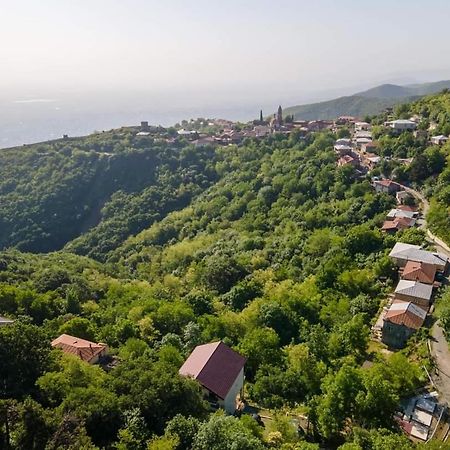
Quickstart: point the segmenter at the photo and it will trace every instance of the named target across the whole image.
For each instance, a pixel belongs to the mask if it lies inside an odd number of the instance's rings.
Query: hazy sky
[[[18,0],[0,0],[0,94],[7,92],[22,92],[27,95],[51,94],[59,89],[68,90],[138,91],[178,93],[200,91],[214,94],[217,98],[266,96],[271,99],[289,95],[301,97],[307,93],[358,87],[368,87],[381,81],[420,81],[450,78],[450,62],[448,46],[450,39],[450,0],[338,0]]]

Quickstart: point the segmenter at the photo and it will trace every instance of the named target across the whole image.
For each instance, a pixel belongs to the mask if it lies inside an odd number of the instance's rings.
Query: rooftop
[[[196,347],[179,370],[180,375],[191,376],[207,389],[215,394],[224,400],[240,372],[244,367],[246,359],[220,341],[218,342],[201,345]]]
[[[4,325],[11,324],[15,321],[1,316],[0,317],[0,325]]]
[[[59,348],[65,353],[72,354],[87,362],[91,361],[94,357],[104,350],[107,346],[106,344],[98,343],[91,342],[87,340],[65,334],[63,334],[51,342],[52,347]]]
[[[398,208],[397,208],[390,210],[390,211],[387,215],[387,217],[408,218],[411,219],[418,214],[417,213],[416,211],[410,211]]]
[[[410,302],[394,301],[394,302],[384,316],[384,320],[400,325],[403,325],[409,328],[415,329],[419,329],[422,325],[426,317],[426,313],[423,309],[416,305]]]
[[[444,255],[439,253],[433,253],[422,249],[420,246],[398,242],[397,242],[391,251],[389,255],[390,257],[420,262],[423,262],[440,266],[444,265],[448,262],[448,258]]]
[[[429,284],[433,284],[435,278],[436,272],[436,268],[434,265],[426,263],[414,261],[408,261],[403,270],[402,278],[406,280],[419,281],[423,283]]]
[[[397,217],[392,220],[387,220],[383,223],[382,230],[391,230],[398,229],[396,230],[405,229],[414,226],[415,222],[415,219],[411,219],[404,217]]]
[[[433,286],[429,284],[422,283],[418,281],[407,280],[403,279],[404,280],[400,280],[395,290],[396,294],[406,295],[406,296],[428,300],[430,300],[432,295]]]

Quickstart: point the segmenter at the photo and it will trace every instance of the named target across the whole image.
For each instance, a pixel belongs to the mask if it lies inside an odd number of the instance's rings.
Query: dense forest
[[[276,134],[260,140],[246,139],[241,146],[195,146],[184,140],[136,136],[137,129],[126,128],[72,140],[64,140],[0,151],[0,259],[0,314],[17,320],[13,325],[0,327],[0,448],[25,449],[231,449],[373,449],[448,448],[443,443],[412,444],[398,429],[393,417],[400,400],[410,395],[427,380],[418,360],[411,355],[420,332],[405,350],[388,357],[370,347],[370,326],[383,300],[392,289],[398,275],[387,255],[397,240],[422,245],[424,233],[416,229],[401,231],[395,238],[378,230],[395,198],[373,191],[369,177],[360,174],[351,166],[337,167],[333,146],[336,136],[328,130],[303,137],[298,133]],[[273,415],[265,430],[247,414],[238,418],[209,412],[195,381],[178,376],[178,370],[195,345],[220,339],[247,358],[245,392],[247,402]],[[446,195],[450,146],[434,147],[408,133],[393,135],[383,129],[384,114],[371,119],[382,155],[414,159],[408,168],[389,158],[373,173],[391,176],[422,189],[433,200],[429,218],[432,227],[448,240],[450,196]],[[107,371],[50,348],[51,340],[63,333],[108,344],[118,365]],[[396,109],[395,116],[423,115],[422,129],[436,122],[436,132],[450,132],[450,94],[445,92]],[[287,413],[308,416],[308,430],[300,434]]]

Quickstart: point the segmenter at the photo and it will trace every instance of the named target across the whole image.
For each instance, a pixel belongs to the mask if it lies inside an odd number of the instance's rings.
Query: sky
[[[50,93],[59,89],[68,91],[91,90],[111,91],[117,89],[154,92],[170,90],[181,95],[185,92],[208,92],[227,98],[230,92],[243,96],[300,94],[307,91],[324,91],[369,85],[387,80],[418,81],[450,77],[450,60],[448,56],[450,5],[449,0],[379,0],[375,1],[333,0],[189,0],[0,0],[0,63],[0,92]]]
[[[81,133],[102,127],[118,126],[141,118],[168,125],[179,119],[206,115],[242,119],[258,116],[260,107],[270,113],[279,104],[286,106],[323,100],[350,94],[387,81],[402,84],[450,79],[450,60],[448,56],[450,0],[276,0],[0,0],[0,142],[0,147],[58,135],[62,132]]]

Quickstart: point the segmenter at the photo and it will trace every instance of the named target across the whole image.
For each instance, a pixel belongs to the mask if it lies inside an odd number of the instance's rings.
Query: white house
[[[437,136],[432,136],[430,140],[432,144],[437,145],[443,145],[448,141],[448,137],[443,135],[439,135]]]
[[[9,325],[14,323],[14,321],[10,319],[8,319],[4,317],[0,316],[0,326],[4,326]]]
[[[255,136],[258,137],[264,137],[270,134],[271,133],[271,129],[269,126],[263,125],[258,125],[254,127],[253,131],[255,132]]]
[[[238,396],[242,397],[243,391],[245,358],[227,346],[222,341],[198,346],[194,349],[179,371],[180,375],[193,378],[198,381],[202,387],[205,398],[213,405],[221,407],[231,415],[237,410],[237,400]]]
[[[334,146],[334,150],[340,155],[342,156],[351,153],[353,149],[351,146],[342,144],[335,144]]]
[[[389,122],[387,122],[384,124],[388,126],[391,128],[397,131],[415,130],[417,128],[417,124],[414,122],[410,120],[403,119],[400,119]]]
[[[371,129],[371,125],[369,123],[365,122],[356,122],[355,125],[355,131],[367,131]]]

